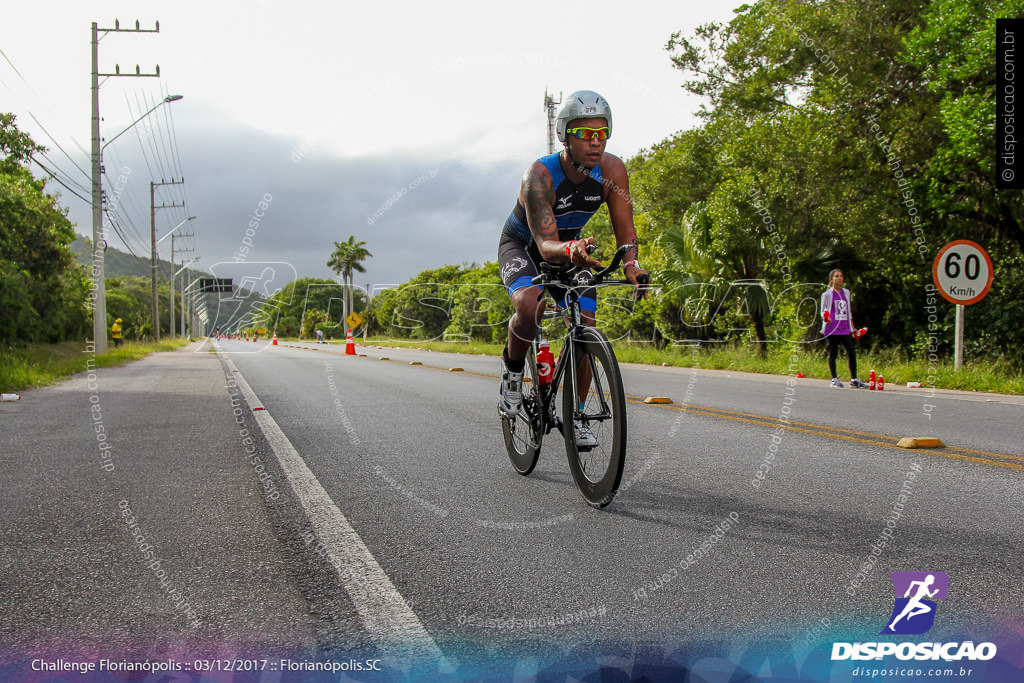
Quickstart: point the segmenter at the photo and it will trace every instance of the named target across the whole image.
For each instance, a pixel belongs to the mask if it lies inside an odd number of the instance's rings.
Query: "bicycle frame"
[[[540,298],[544,297],[550,285],[566,291],[562,305],[541,316],[541,322],[562,318],[567,328],[560,356],[551,371],[551,383],[540,385],[536,358],[540,334],[530,343],[529,376],[535,385],[527,392],[524,387],[522,407],[516,416],[504,415],[499,407],[506,449],[516,471],[525,477],[535,468],[545,435],[556,427],[561,433],[569,460],[569,469],[580,493],[591,506],[602,509],[614,498],[623,471],[627,434],[624,395],[621,376],[613,350],[602,332],[584,323],[580,297],[584,290],[607,285],[631,285],[627,280],[604,280],[619,264],[631,245],[621,245],[609,266],[593,273],[570,264],[558,266],[539,263],[540,274],[531,279],[531,284],[542,287]],[[557,410],[556,398],[560,398],[563,407]],[[560,384],[564,393],[558,397]]]
[[[565,299],[566,307],[543,314],[541,321],[560,319],[565,319],[567,328],[563,343],[562,350],[556,363],[550,385],[540,386],[540,406],[545,435],[557,427],[561,433],[565,416],[556,416],[552,408],[560,386],[568,368],[578,368],[575,346],[572,342],[580,329],[584,326],[578,295],[574,288],[568,288]],[[598,386],[602,412],[595,417],[609,417],[611,412],[605,398],[603,387]],[[596,283],[597,287],[604,286],[631,285],[627,280],[615,280]],[[541,335],[540,331],[531,346],[530,357],[535,359]],[[540,297],[552,295],[545,288]]]

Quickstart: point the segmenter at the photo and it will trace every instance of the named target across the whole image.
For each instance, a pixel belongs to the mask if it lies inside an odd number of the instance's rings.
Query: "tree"
[[[759,352],[765,354],[767,341],[765,322],[770,314],[769,296],[761,277],[763,261],[767,261],[761,240],[757,235],[745,231],[716,229],[716,223],[703,203],[695,203],[685,217],[680,228],[664,233],[664,246],[674,266],[660,271],[660,279],[667,284],[679,286],[692,285],[695,290],[690,309],[696,322],[710,323],[731,302],[737,313],[748,318],[753,327]]]
[[[945,134],[938,140],[927,166],[929,202],[947,219],[946,237],[950,239],[968,234],[980,241],[1001,238],[1011,240],[1024,253],[1024,198],[1019,191],[997,190],[995,186],[995,151],[993,147],[996,119],[995,93],[996,77],[993,50],[995,43],[995,18],[1024,15],[1024,0],[935,0],[923,16],[927,22],[910,33],[906,41],[906,60],[922,71],[928,91],[940,97],[938,119]]]
[[[16,128],[14,115],[0,113],[0,219],[0,342],[59,341],[83,336],[88,328],[88,311],[86,307],[88,284],[84,271],[76,265],[70,247],[75,237],[72,223],[67,219],[67,209],[59,205],[58,198],[45,193],[45,182],[34,178],[26,167],[32,154],[45,150]]]
[[[347,294],[345,306],[345,318],[353,309],[353,280],[355,272],[366,273],[365,268],[361,265],[364,260],[372,255],[365,247],[366,241],[356,241],[354,236],[350,236],[346,242],[335,242],[335,249],[326,265],[343,278],[343,283],[347,288]]]
[[[344,301],[348,293],[338,281],[321,278],[302,278],[289,283],[276,292],[264,302],[254,305],[253,309],[238,321],[232,321],[229,326],[237,329],[241,325],[251,325],[269,330],[276,330],[279,336],[294,336],[305,334],[303,327],[310,311],[322,311],[325,317],[316,317],[315,324],[331,338],[331,330],[344,323]],[[365,297],[359,291],[355,297],[355,302],[365,306]],[[343,329],[339,336],[344,337]]]
[[[673,63],[686,74],[684,88],[707,98],[701,127],[658,144],[632,163],[634,195],[660,233],[677,228],[693,204],[702,202],[711,220],[712,243],[740,245],[751,233],[744,193],[757,190],[757,203],[767,208],[778,230],[791,272],[808,282],[823,282],[830,266],[842,266],[858,295],[858,319],[872,322],[876,340],[910,349],[928,323],[923,296],[935,251],[950,238],[973,238],[988,246],[998,273],[1019,270],[1024,239],[1024,201],[1020,193],[993,190],[994,61],[991,57],[995,16],[1021,16],[1024,0],[894,0],[883,3],[853,3],[840,0],[763,0],[741,7],[730,22],[700,26],[691,36],[673,35],[668,45]],[[987,300],[972,313],[1005,330],[1005,349],[1020,349],[1024,319],[1017,319],[1017,299],[994,287]],[[780,274],[768,248],[762,267],[764,280],[770,285]],[[991,349],[997,337],[989,335],[982,344]],[[729,258],[715,247],[715,257]]]

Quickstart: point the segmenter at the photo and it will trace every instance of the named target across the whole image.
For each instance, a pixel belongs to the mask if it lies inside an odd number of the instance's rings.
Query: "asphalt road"
[[[745,637],[762,638],[803,632],[827,621],[833,631],[874,626],[893,609],[890,571],[939,570],[949,574],[956,597],[943,612],[942,629],[949,633],[968,630],[979,620],[1024,615],[1020,584],[1024,537],[1019,520],[1024,464],[1019,427],[1024,408],[1018,398],[964,395],[955,392],[836,390],[819,381],[770,378],[684,369],[623,367],[628,394],[629,444],[623,491],[606,511],[588,508],[574,489],[560,441],[549,436],[533,475],[515,475],[506,457],[495,413],[497,362],[494,358],[360,347],[363,358],[343,355],[341,346],[281,346],[250,354],[244,342],[224,342],[223,348],[436,642],[571,646],[608,639],[648,642]],[[934,436],[948,444],[943,450],[905,450],[894,445],[903,436]],[[887,541],[869,572],[860,571],[879,539]],[[903,490],[905,499],[890,535],[882,535]],[[674,406],[643,405],[644,396],[669,396]],[[723,523],[728,526],[702,556],[698,551]],[[770,451],[782,415],[796,429],[783,429]]]
[[[951,587],[929,639],[1021,639],[1023,609],[1020,507],[1024,470],[1020,431],[1024,399],[893,387],[884,392],[830,388],[822,381],[674,368],[623,366],[630,436],[621,494],[603,511],[587,507],[572,483],[559,434],[548,435],[536,470],[528,477],[516,475],[507,459],[495,410],[498,361],[493,357],[359,346],[365,357],[345,356],[343,346],[220,342],[217,355],[198,345],[29,392],[21,403],[0,405],[5,496],[0,497],[0,650],[23,664],[33,653],[183,658],[283,654],[307,658],[383,657],[397,679],[410,674],[401,664],[411,653],[464,679],[484,676],[494,662],[514,662],[500,677],[570,657],[597,662],[693,662],[746,661],[746,671],[822,653],[836,640],[875,639],[894,608],[890,571],[944,571]],[[188,609],[171,599],[136,538],[143,531]],[[946,448],[908,450],[895,446],[903,436],[941,438]],[[114,448],[98,447],[94,404]],[[645,405],[647,396],[669,396],[670,405]],[[139,532],[128,523],[123,501],[127,501]]]

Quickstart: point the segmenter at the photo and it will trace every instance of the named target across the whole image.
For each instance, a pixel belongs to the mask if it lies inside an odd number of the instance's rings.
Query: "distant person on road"
[[[570,262],[582,268],[600,267],[601,263],[587,254],[587,247],[595,243],[593,237],[580,239],[581,229],[605,202],[618,246],[633,245],[624,263],[625,278],[634,285],[635,296],[644,296],[645,290],[638,280],[645,273],[638,261],[638,241],[634,224],[627,169],[621,159],[604,151],[613,128],[609,103],[596,92],[584,90],[569,94],[557,115],[555,132],[564,149],[534,161],[524,174],[515,205],[504,225],[498,247],[499,268],[503,283],[512,299],[515,312],[511,318],[501,371],[499,413],[508,416],[517,416],[522,404],[522,384],[526,355],[536,337],[545,305],[541,289],[531,283],[541,262],[560,265]],[[581,293],[580,300],[584,325],[595,325],[596,291],[592,288]],[[598,445],[596,437],[585,423],[576,426],[576,445],[591,447]],[[557,300],[564,299],[565,292],[552,292]]]
[[[122,318],[117,318],[111,327],[111,335],[113,339],[115,348],[122,345]]]
[[[831,375],[831,386],[837,388],[845,387],[837,376],[836,362],[840,343],[846,351],[851,378],[850,387],[862,388],[866,385],[857,377],[856,364],[856,355],[853,340],[856,328],[852,320],[851,299],[850,291],[842,286],[844,282],[843,271],[834,268],[829,275],[829,286],[821,297],[822,333],[826,338],[828,346],[828,364]]]
[[[315,330],[316,334],[317,343],[324,343],[324,335],[322,330],[318,329],[316,331]]]

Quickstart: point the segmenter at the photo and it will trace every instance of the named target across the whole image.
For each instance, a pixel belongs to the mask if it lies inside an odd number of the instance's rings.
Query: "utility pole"
[[[557,101],[546,89],[544,99],[544,108],[547,116],[548,142],[548,154],[553,154],[555,151],[556,135],[555,124],[557,115],[557,111],[556,107],[561,103],[561,92]]]
[[[190,299],[195,295],[187,291],[200,280],[197,278],[186,287],[185,285],[188,279],[188,272],[184,265],[180,270],[182,274],[182,287],[181,333],[185,335],[186,325],[186,319],[192,320],[187,314],[191,311],[186,310],[190,307]],[[201,259],[196,257],[191,263]]]
[[[180,204],[163,204],[159,206],[155,206],[155,186],[183,184],[184,179],[173,181],[150,182],[151,208],[151,267],[152,289],[152,313],[154,340],[158,342],[160,338],[159,327],[157,272],[157,245],[155,219],[156,210],[162,208],[168,208],[185,207],[184,203]]]
[[[104,353],[107,349],[107,335],[104,263],[106,244],[103,223],[102,170],[99,105],[99,77],[159,77],[159,65],[154,74],[142,74],[137,64],[135,73],[120,73],[119,66],[115,66],[115,74],[99,74],[98,46],[101,32],[105,34],[111,32],[142,33],[159,32],[159,22],[155,23],[155,29],[141,29],[138,20],[134,29],[121,29],[116,19],[114,28],[99,29],[96,22],[91,23],[91,54],[92,58],[91,79],[92,107],[91,135],[92,191],[93,253],[92,265],[93,323],[94,348],[97,353]]]
[[[170,295],[170,319],[169,330],[171,339],[175,337],[175,281],[177,274],[174,268],[174,263],[175,253],[185,253],[194,252],[192,248],[175,250],[174,245],[175,236],[172,231],[171,238],[171,262]],[[194,233],[183,233],[177,237],[195,237]],[[184,300],[183,298],[182,317],[182,332],[184,332]]]

